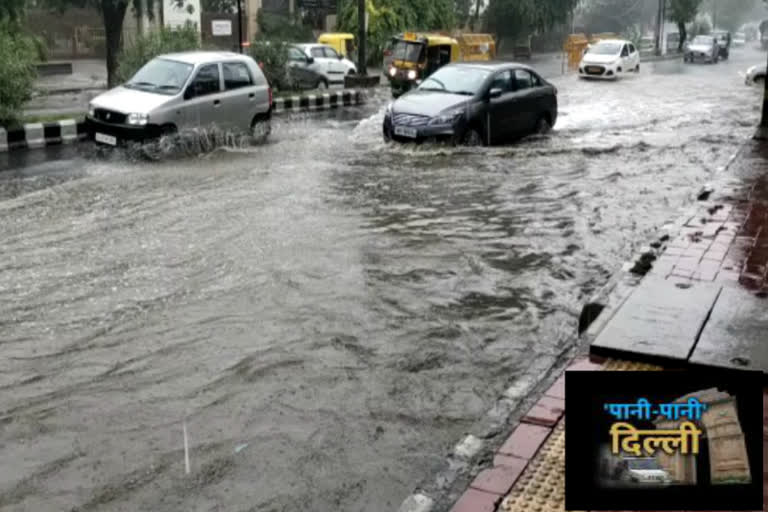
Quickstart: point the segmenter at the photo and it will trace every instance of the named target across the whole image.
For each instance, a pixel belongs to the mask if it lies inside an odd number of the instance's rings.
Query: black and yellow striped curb
[[[273,101],[273,114],[308,111],[324,110],[361,105],[366,102],[366,95],[364,91],[360,90],[344,90],[340,91],[332,91],[320,94],[310,94],[276,98]]]

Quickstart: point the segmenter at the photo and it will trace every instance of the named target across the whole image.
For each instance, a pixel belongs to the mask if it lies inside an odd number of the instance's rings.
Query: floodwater
[[[663,63],[616,83],[580,82],[574,76],[553,79],[560,91],[560,118],[554,132],[507,147],[470,149],[386,146],[380,138],[384,98],[354,114],[321,114],[278,123],[270,144],[146,163],[121,156],[102,157],[81,146],[7,160],[11,169],[0,174],[0,390],[0,510],[72,511],[392,511],[417,483],[439,467],[450,448],[518,377],[540,377],[538,368],[567,348],[583,303],[726,162],[758,120],[759,92],[745,87],[739,73],[765,56],[746,48],[718,66]],[[189,449],[189,475],[185,468],[184,429]]]

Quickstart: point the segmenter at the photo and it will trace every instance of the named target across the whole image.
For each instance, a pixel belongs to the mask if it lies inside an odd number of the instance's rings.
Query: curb
[[[8,130],[0,127],[0,152],[4,152],[22,149],[29,149],[73,143],[86,137],[85,122],[72,119],[67,119],[53,122],[25,124]]]
[[[289,112],[301,112],[327,110],[342,107],[356,106],[366,103],[366,94],[361,90],[351,90],[334,91],[322,94],[297,95],[289,97],[275,98],[273,101],[273,114],[277,114]]]
[[[86,137],[85,122],[72,119],[67,119],[53,122],[25,124],[8,130],[0,127],[0,152],[5,152],[23,149],[31,149],[57,145],[74,143]],[[273,100],[273,114],[277,115],[285,113],[317,111],[356,106],[365,104],[367,99],[364,90],[343,90],[320,94],[300,95],[283,98],[277,98]]]

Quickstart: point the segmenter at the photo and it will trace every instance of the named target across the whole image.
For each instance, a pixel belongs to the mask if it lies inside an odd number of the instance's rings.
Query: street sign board
[[[232,24],[231,20],[212,20],[211,23],[213,36],[232,36]]]

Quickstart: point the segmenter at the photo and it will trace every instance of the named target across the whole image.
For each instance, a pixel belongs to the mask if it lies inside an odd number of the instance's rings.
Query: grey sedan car
[[[684,59],[685,62],[691,62],[702,61],[710,63],[718,63],[720,56],[720,47],[715,37],[703,35],[699,35],[694,38],[692,42],[686,44],[685,48]]]
[[[140,69],[128,82],[94,98],[89,106],[86,122],[88,134],[97,142],[114,146],[126,141],[143,141],[190,128],[205,127],[216,127],[223,130],[258,134],[259,138],[265,138],[269,133],[272,99],[272,90],[261,69],[252,58],[237,53],[221,52],[184,52],[156,57]]]

